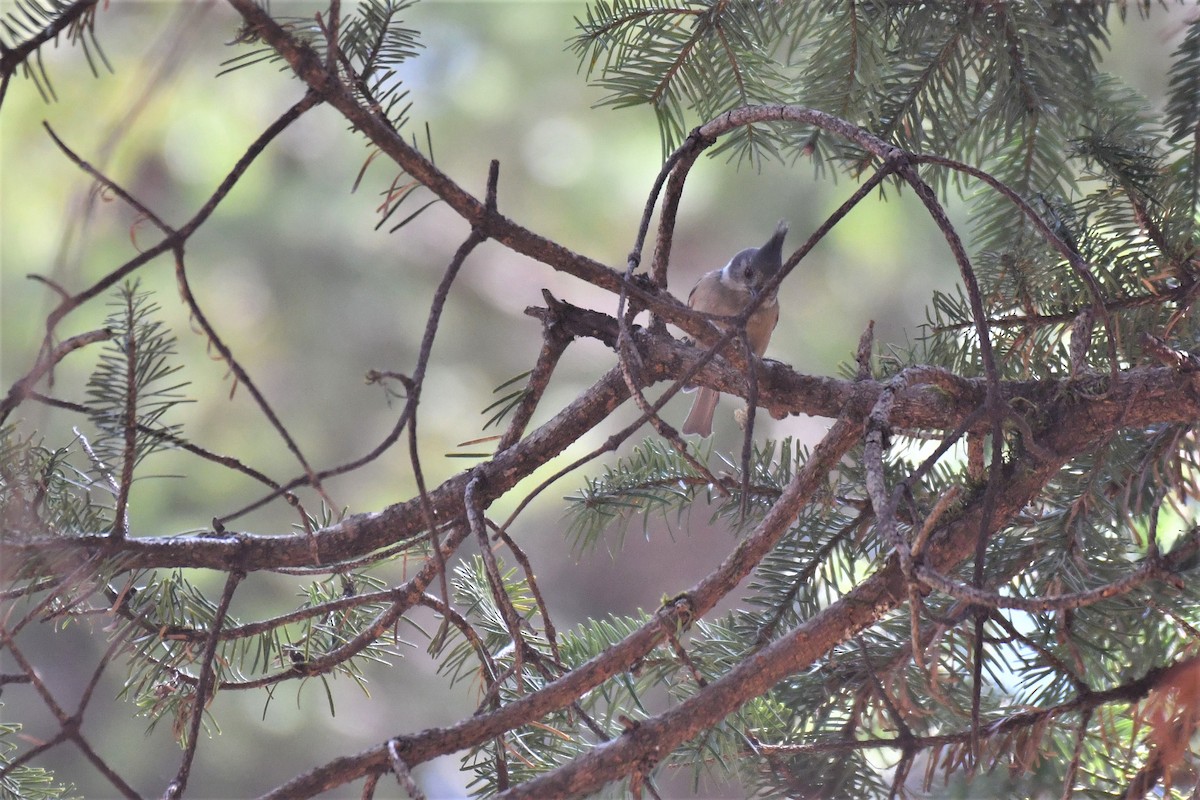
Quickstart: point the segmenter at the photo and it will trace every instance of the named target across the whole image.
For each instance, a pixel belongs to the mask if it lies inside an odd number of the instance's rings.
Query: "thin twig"
[[[208,341],[216,348],[222,359],[234,374],[239,385],[244,385],[263,414],[309,477],[309,482],[331,508],[336,508],[336,504],[326,493],[308,460],[304,455],[296,441],[248,372],[217,333],[198,303],[192,291],[185,266],[183,249],[181,245],[174,249],[176,282],[180,295],[193,318],[199,323]],[[307,530],[310,524],[307,515],[301,512],[302,523]],[[218,522],[223,525],[229,518],[218,518]]]
[[[1162,575],[1161,566],[1157,560],[1147,559],[1134,571],[1123,577],[1105,585],[1077,592],[1026,598],[1001,594],[957,582],[924,564],[916,566],[914,572],[916,578],[925,585],[958,599],[986,609],[1012,609],[1033,612],[1082,608],[1126,593],[1150,580]]]
[[[175,778],[164,791],[164,800],[171,800],[182,797],[186,789],[199,739],[203,720],[217,682],[216,655],[220,638],[219,634],[238,586],[245,574],[235,569],[229,572],[222,594],[211,623],[211,629],[199,667],[198,681],[191,702],[191,717],[188,728],[187,742],[181,764]]]
[[[669,174],[670,178],[662,205],[652,266],[652,278],[655,286],[666,289],[667,283],[667,271],[673,240],[676,219],[686,179],[692,167],[702,152],[715,143],[716,139],[707,139],[697,131],[693,131],[682,145],[669,155],[655,184],[655,191],[660,189],[663,176]],[[648,222],[648,216],[643,217],[643,226]]]
[[[558,646],[556,630],[547,605],[538,585],[535,572],[528,556],[512,537],[504,530],[489,520],[489,525],[508,548],[522,568],[528,586],[538,608],[542,621],[545,634],[552,658],[557,668],[561,670],[564,664]]]
[[[482,504],[478,497],[478,491],[483,479],[478,471],[467,484],[463,500],[466,517],[478,543],[494,602],[504,621],[514,648],[514,671],[519,692],[524,690],[523,664],[525,651],[524,637],[521,627],[523,620],[515,608],[506,590],[506,583],[500,571],[487,534],[487,525],[483,513]]]
[[[4,399],[0,403],[0,426],[4,423],[11,411],[32,394],[34,386],[64,358],[76,350],[89,345],[112,339],[115,335],[113,331],[105,328],[91,331],[68,338],[47,352],[43,351],[30,371],[13,383]]]
[[[498,681],[500,672],[483,638],[471,625],[468,620],[451,605],[448,605],[435,595],[426,592],[420,596],[420,604],[432,609],[449,620],[452,625],[459,630],[475,652],[482,667],[483,682],[490,690]]]
[[[47,319],[46,328],[48,337],[60,320],[76,308],[98,296],[153,259],[187,241],[211,215],[245,173],[253,162],[279,134],[319,102],[317,96],[311,92],[286,111],[260,134],[238,161],[199,210],[182,226],[156,244],[140,253],[119,267],[106,273],[102,278],[80,292],[63,298]]]
[[[739,332],[739,342],[748,367],[746,371],[747,393],[744,419],[738,418],[743,430],[740,467],[741,477],[741,488],[739,502],[739,520],[744,522],[749,511],[751,476],[751,459],[753,451],[753,443],[754,425],[757,413],[758,391],[757,373],[753,366],[755,358],[746,328],[742,327]]]
[[[524,433],[547,387],[559,360],[573,339],[557,321],[557,317],[552,316],[543,320],[543,344],[534,367],[530,375],[523,395],[515,410],[507,428],[497,444],[497,451],[502,451],[514,445]],[[543,296],[548,304],[555,302],[547,290],[543,290]]]
[[[169,226],[147,206],[137,199],[127,190],[105,174],[99,169],[83,159],[64,143],[62,139],[58,136],[48,122],[43,122],[43,126],[55,144],[66,156],[73,163],[83,171],[94,178],[98,184],[104,187],[122,200],[137,212],[142,217],[149,220],[167,237],[176,235],[177,231]]]

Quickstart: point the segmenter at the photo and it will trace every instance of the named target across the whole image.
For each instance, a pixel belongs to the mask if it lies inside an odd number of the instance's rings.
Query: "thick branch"
[[[450,752],[472,747],[570,704],[606,680],[627,669],[665,639],[667,634],[708,612],[749,574],[790,527],[797,514],[823,486],[828,473],[860,437],[859,426],[842,418],[831,429],[755,530],[709,575],[696,586],[659,609],[650,621],[615,645],[536,692],[523,697],[490,714],[476,717],[449,728],[428,730],[394,739],[406,763],[413,765]],[[336,760],[274,790],[264,797],[289,799],[309,796],[360,777],[386,764],[386,746],[380,746],[346,759]]]
[[[650,756],[659,758],[723,720],[747,701],[766,692],[785,677],[804,670],[835,647],[868,628],[907,600],[907,583],[894,555],[880,571],[780,640],[752,654],[717,681],[673,709],[641,722],[622,736],[556,770],[499,795],[505,799],[587,795],[632,772]],[[948,572],[973,554],[983,523],[989,536],[1034,499],[1067,461],[1090,445],[1107,425],[1119,425],[1124,408],[1136,405],[1140,390],[1123,383],[1113,386],[1108,399],[1089,409],[1072,408],[1074,402],[1065,398],[1048,418],[1061,421],[1040,427],[1042,451],[1056,455],[1044,460],[1029,456],[1007,469],[989,503],[980,496],[934,533],[926,546],[924,561],[938,571]],[[1113,404],[1112,397],[1130,389],[1134,393]],[[1072,424],[1061,423],[1069,413]]]
[[[256,570],[310,565],[315,557],[328,566],[422,533],[426,527],[416,498],[377,512],[353,515],[312,535],[136,538],[117,544],[98,534],[67,538],[46,536],[0,544],[0,576],[9,578],[30,559],[43,559],[46,574],[67,570],[79,557],[93,554],[120,555],[125,569],[180,567]],[[1189,423],[1200,418],[1200,398],[1194,374],[1158,367],[1141,367],[1121,372],[1103,396],[1077,392],[1070,380],[1004,382],[1000,394],[1012,407],[1033,409],[1033,415],[1093,442],[1121,427],[1137,428],[1166,423]],[[579,398],[528,437],[480,466],[488,478],[479,499],[490,503],[576,441],[581,434],[604,421],[629,395],[618,369],[612,369]],[[849,381],[801,374],[778,362],[757,365],[758,403],[776,415],[802,413],[818,416],[866,419],[884,387],[877,381]],[[942,370],[922,369],[895,398],[889,418],[895,429],[953,430],[983,403],[987,392],[983,380],[960,378]],[[681,376],[704,352],[667,336],[636,330],[634,334],[647,384]],[[574,335],[592,335],[615,346],[618,326],[612,317],[559,304],[564,329]],[[744,373],[716,358],[698,373],[693,382],[742,396],[746,395]],[[468,477],[464,474],[451,478],[428,494],[437,519],[445,521],[461,516],[461,501]]]

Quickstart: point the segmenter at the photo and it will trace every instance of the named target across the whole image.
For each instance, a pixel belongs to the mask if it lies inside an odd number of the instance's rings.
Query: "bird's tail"
[[[700,387],[691,409],[682,427],[682,434],[688,434],[697,433],[704,437],[710,436],[712,429],[713,416],[719,400],[719,393],[711,388]]]

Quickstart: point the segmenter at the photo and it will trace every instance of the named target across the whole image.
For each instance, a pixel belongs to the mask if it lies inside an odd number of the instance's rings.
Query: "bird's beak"
[[[778,224],[776,230],[769,240],[761,247],[755,255],[755,261],[762,271],[768,276],[773,276],[782,267],[782,248],[788,229],[786,221],[781,220]]]

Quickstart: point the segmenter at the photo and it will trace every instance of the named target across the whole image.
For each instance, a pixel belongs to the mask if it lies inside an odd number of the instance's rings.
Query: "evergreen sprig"
[[[1190,138],[1194,143],[1200,136],[1200,41],[1200,19],[1193,19],[1188,26],[1186,35],[1174,55],[1175,60],[1170,71],[1167,99],[1165,110],[1165,125],[1173,141],[1179,142]]]
[[[404,62],[418,55],[422,46],[419,31],[405,25],[401,15],[415,4],[416,0],[365,0],[355,5],[354,12],[341,24],[337,39],[341,59],[337,65],[366,106],[381,111],[396,130],[404,125],[411,104],[403,102],[409,94],[399,69]],[[313,18],[278,16],[274,19],[291,34],[297,43],[308,46],[324,60],[328,55],[329,31]],[[251,50],[228,59],[223,65],[222,74],[262,63],[280,63],[283,57],[271,47],[254,46]],[[256,44],[255,39],[239,36],[232,44]],[[323,25],[332,25],[332,20],[325,19]]]
[[[99,0],[16,0],[12,10],[0,16],[0,102],[2,102],[9,79],[19,68],[22,74],[33,82],[44,102],[56,101],[57,97],[42,57],[42,48],[52,42],[56,43],[63,34],[69,43],[82,49],[93,75],[98,75],[101,67],[110,72],[112,68],[95,35],[96,14],[100,6]]]
[[[79,454],[69,446],[51,449],[33,434],[22,437],[12,425],[0,428],[0,538],[13,538],[48,534],[69,535],[81,532],[100,532],[111,526],[111,488],[74,466],[70,460]]]
[[[22,765],[6,770],[0,776],[0,800],[78,800],[83,796],[75,794],[74,785],[58,783],[53,773],[43,768]],[[11,764],[12,758],[22,747],[13,740],[27,736],[22,733],[24,727],[20,723],[0,722],[0,765],[7,766]]]
[[[403,124],[409,105],[397,108],[408,95],[398,69],[405,61],[418,55],[421,45],[418,31],[405,26],[400,15],[413,6],[416,0],[371,0],[359,6],[342,31],[340,45],[355,69],[359,89],[366,103],[379,107],[397,129]]]
[[[176,406],[190,401],[180,392],[189,383],[170,381],[183,367],[173,360],[176,354],[174,336],[162,321],[155,318],[160,308],[148,292],[140,291],[136,283],[129,283],[119,289],[110,305],[113,309],[105,324],[116,335],[107,343],[96,368],[88,381],[89,414],[100,435],[90,444],[96,460],[92,468],[114,481],[129,473],[149,455],[180,440],[182,428],[178,423],[164,423],[164,418]]]
[[[698,483],[698,475],[678,452],[664,443],[654,440],[647,440],[614,466],[605,468],[602,476],[587,479],[586,486],[575,495],[568,497],[570,522],[567,532],[577,550],[595,546],[606,531],[612,529],[616,534],[618,548],[633,518],[641,516],[645,527],[652,515],[666,516],[672,510],[682,513],[704,487]]]
[[[773,42],[787,26],[789,4],[712,2],[705,0],[666,5],[656,0],[601,0],[589,6],[585,18],[576,20],[581,33],[570,42],[589,74],[610,93],[601,103],[618,107],[646,104],[653,108],[659,123],[664,149],[670,149],[686,135],[690,119],[711,117],[723,110],[740,105],[783,100],[781,67],[771,54]],[[739,145],[756,159],[764,152],[774,154],[774,137],[752,128],[736,137]]]
[[[749,514],[741,502],[742,486],[736,476],[741,467],[722,455],[698,450],[696,454],[704,459],[719,458],[726,471],[720,488],[710,485],[679,452],[663,441],[647,439],[614,466],[606,466],[601,476],[587,479],[585,487],[576,494],[565,499],[570,503],[568,535],[577,551],[593,547],[610,531],[615,535],[614,547],[619,548],[631,522],[638,517],[642,518],[644,534],[651,518],[657,517],[678,526],[700,497],[713,507],[713,519],[721,518],[740,528],[758,519],[759,515],[779,493],[803,458],[803,449],[795,446],[792,441],[755,443],[751,458]]]
[[[124,589],[109,592],[120,601],[127,622],[119,633],[128,637],[133,655],[122,695],[130,698],[148,720],[149,731],[168,718],[181,745],[186,745],[186,721],[191,714],[198,663],[202,650],[197,643],[210,633],[217,609],[205,592],[179,570],[164,574],[146,574],[139,585],[126,584]],[[341,602],[385,589],[386,583],[367,573],[359,572],[328,576],[306,586],[300,603],[290,615],[295,621],[260,626],[253,633],[223,636],[216,650],[214,692],[230,685],[266,680],[294,671],[304,674],[310,664],[317,663],[346,646],[372,625],[389,604],[386,598],[347,603]],[[348,677],[366,693],[365,668],[371,663],[388,664],[401,654],[399,633],[373,637],[314,676],[323,687],[330,713],[335,713],[330,678]],[[238,619],[226,616],[222,630],[227,632],[240,628]],[[321,610],[336,604],[336,610]]]

